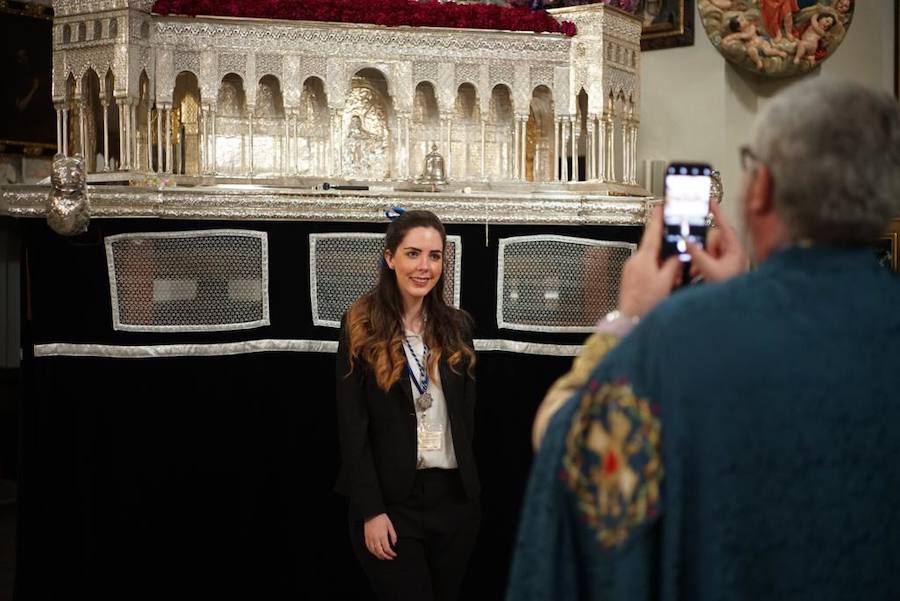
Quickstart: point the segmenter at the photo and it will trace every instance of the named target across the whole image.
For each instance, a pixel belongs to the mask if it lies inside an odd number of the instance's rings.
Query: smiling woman
[[[338,421],[342,459],[336,490],[348,497],[351,545],[379,598],[408,600],[435,599],[450,601],[457,599],[469,557],[473,550],[480,520],[479,483],[472,448],[475,394],[472,324],[468,314],[445,303],[443,291],[446,233],[438,217],[427,211],[406,211],[391,223],[385,237],[384,264],[375,288],[354,303],[343,320],[336,367]]]
[[[385,260],[388,268],[394,270],[404,309],[404,325],[406,329],[414,331],[421,330],[423,323],[422,306],[424,298],[435,286],[443,271],[443,253],[444,241],[439,231],[432,227],[419,226],[409,230],[394,253],[389,248],[385,252]]]

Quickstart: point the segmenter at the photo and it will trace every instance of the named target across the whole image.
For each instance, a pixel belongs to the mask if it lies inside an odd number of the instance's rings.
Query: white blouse
[[[431,428],[437,425],[442,426],[442,442],[440,450],[417,450],[418,456],[417,469],[436,468],[457,469],[457,461],[455,455],[446,401],[441,387],[440,374],[428,374],[429,380],[428,390],[432,398],[432,406],[422,413],[416,405],[417,428],[422,428],[425,422]],[[424,366],[424,342],[422,336],[406,330],[406,338],[410,345],[403,344],[404,349],[411,372],[418,378],[419,370],[416,360]],[[409,374],[414,402],[421,396],[411,373]],[[414,358],[410,353],[410,346],[415,354]]]

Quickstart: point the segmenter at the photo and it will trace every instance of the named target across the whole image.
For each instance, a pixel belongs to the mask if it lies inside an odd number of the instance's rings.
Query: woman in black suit
[[[354,551],[380,600],[456,601],[480,522],[479,485],[473,452],[475,385],[471,317],[444,303],[444,254],[447,236],[439,219],[428,211],[406,211],[390,224],[385,237],[384,265],[376,287],[353,304],[344,317],[337,358],[337,403],[342,465],[335,490],[349,497],[350,536]]]

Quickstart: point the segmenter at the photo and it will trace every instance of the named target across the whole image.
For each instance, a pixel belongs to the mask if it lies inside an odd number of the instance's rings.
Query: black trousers
[[[413,490],[404,503],[388,506],[387,513],[397,534],[396,557],[391,560],[380,560],[370,553],[365,545],[363,520],[350,515],[350,535],[353,548],[372,587],[381,601],[457,601],[468,561],[474,547],[480,522],[480,502],[466,498],[457,470],[427,469],[417,471]]]

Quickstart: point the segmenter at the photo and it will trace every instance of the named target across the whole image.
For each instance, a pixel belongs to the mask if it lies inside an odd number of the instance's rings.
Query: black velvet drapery
[[[333,354],[273,352],[229,356],[138,359],[33,357],[33,345],[59,342],[134,345],[228,342],[269,338],[337,340],[337,330],[311,325],[308,235],[313,232],[384,232],[385,223],[233,222],[140,219],[136,220],[94,220],[88,232],[70,239],[53,234],[42,220],[18,220],[23,237],[23,369],[25,392],[21,408],[17,595],[19,599],[232,597],[241,595],[251,599],[354,599],[373,598],[348,544],[345,500],[331,492],[339,461],[333,394],[334,360]],[[103,237],[123,232],[216,229],[224,227],[268,232],[271,326],[251,330],[205,333],[132,333],[113,330]],[[569,367],[572,358],[496,352],[479,352],[476,450],[483,487],[483,524],[463,598],[501,600],[531,454],[530,430],[533,414],[549,384]],[[476,318],[476,338],[579,344],[584,334],[534,334],[497,329],[496,323],[497,239],[516,235],[557,234],[599,239],[637,241],[638,227],[490,226],[486,245],[484,225],[448,225],[448,233],[463,236],[461,305]]]

